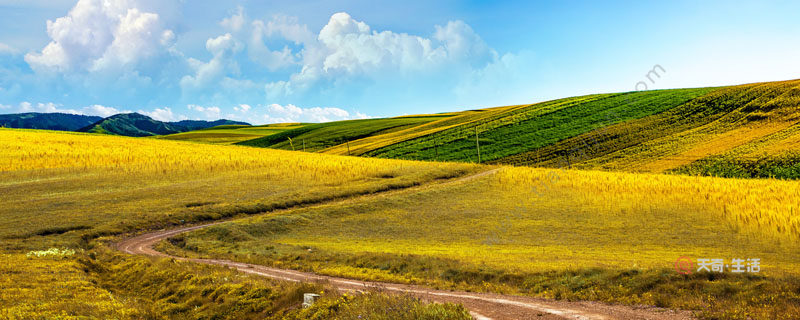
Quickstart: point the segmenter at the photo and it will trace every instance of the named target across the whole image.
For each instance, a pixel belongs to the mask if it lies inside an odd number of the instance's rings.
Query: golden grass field
[[[2,248],[9,250],[28,250],[77,245],[83,235],[108,235],[161,225],[212,219],[244,213],[255,213],[288,206],[408,186],[439,178],[456,176],[475,170],[475,166],[328,156],[233,146],[222,146],[110,136],[25,130],[0,129],[0,206]]]
[[[477,166],[341,157],[234,146],[225,146],[101,135],[30,130],[0,129],[0,247],[0,285],[0,318],[19,319],[173,319],[177,318],[272,319],[306,319],[310,314],[294,312],[303,293],[323,290],[317,286],[280,284],[262,279],[241,278],[235,272],[221,268],[132,257],[113,252],[95,239],[141,230],[247,214],[417,185],[437,179],[454,177],[479,170]],[[336,294],[327,294],[315,312],[331,316],[362,313],[383,303],[403,307],[412,314],[444,314],[460,319],[468,318],[463,307],[428,305],[412,298],[369,295],[344,299]],[[40,251],[59,252],[54,249],[77,252],[66,256],[26,255]]]
[[[302,288],[261,282],[233,285],[219,300],[209,298],[207,290],[227,282],[228,271],[183,263],[174,271],[171,262],[129,257],[109,251],[98,237],[112,237],[127,232],[236,216],[242,218],[173,238],[158,245],[161,250],[184,255],[219,257],[356,278],[428,284],[433,286],[532,295],[562,299],[586,299],[697,310],[700,317],[732,319],[790,319],[800,314],[800,218],[797,212],[800,183],[768,179],[729,179],[689,176],[488,166],[362,158],[163,140],[29,130],[0,129],[0,249],[9,290],[2,291],[0,315],[14,314],[16,318],[53,317],[66,307],[67,317],[88,313],[96,317],[138,318],[137,312],[186,316],[197,304],[206,306],[204,315],[222,311],[225,318],[257,318],[284,314],[282,296],[292,296]],[[679,256],[698,258],[761,258],[763,271],[757,275],[699,274],[684,278],[671,268]],[[294,209],[250,217],[244,215],[393,189],[398,192],[365,200]],[[407,190],[403,188],[496,168],[496,173],[473,179]],[[26,257],[26,252],[55,248],[77,249],[74,256],[59,258]],[[275,313],[224,313],[240,300]],[[30,302],[53,292],[64,294],[41,311],[31,309]],[[62,284],[77,291],[53,291],[52,286]],[[274,307],[261,306],[253,294],[268,300]],[[343,298],[330,296],[329,306]],[[412,308],[427,308],[411,300]],[[142,312],[143,305],[157,306]]]
[[[771,319],[778,313],[800,315],[800,310],[789,302],[799,299],[800,239],[796,199],[800,199],[800,184],[793,181],[723,179],[719,178],[505,167],[497,174],[476,180],[368,202],[295,210],[276,215],[253,217],[196,231],[160,247],[165,250],[195,256],[219,257],[309,270],[338,276],[429,285],[474,290],[532,294],[554,298],[596,299],[616,302],[711,310],[707,317]],[[703,279],[682,279],[672,267],[675,260],[682,256],[697,258],[761,258],[763,270],[753,278],[735,276],[715,283],[713,274],[695,274]],[[584,282],[569,290],[559,287],[577,279]],[[763,289],[777,283],[793,283],[786,288]],[[721,285],[737,295],[716,294]],[[683,291],[668,286],[685,286]],[[552,280],[558,285],[542,285]]]

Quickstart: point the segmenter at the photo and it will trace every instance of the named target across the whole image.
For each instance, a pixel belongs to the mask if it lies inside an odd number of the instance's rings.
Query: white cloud
[[[231,73],[238,73],[238,63],[232,57],[233,54],[241,50],[243,46],[229,33],[213,38],[209,38],[206,42],[206,49],[213,54],[213,58],[206,63],[192,58],[187,59],[188,64],[195,70],[195,75],[185,75],[180,81],[181,87],[185,90],[190,90],[202,88],[221,79],[225,78],[225,75]]]
[[[188,118],[182,115],[175,115],[169,107],[165,107],[163,108],[157,108],[151,111],[138,110],[138,112],[142,114],[146,115],[156,120],[163,121],[173,121],[184,120]]]
[[[242,113],[247,113],[251,108],[251,106],[247,104],[240,104],[239,106],[235,106],[234,109],[236,111]]]
[[[131,0],[80,0],[66,16],[47,22],[47,32],[52,40],[40,52],[25,54],[25,60],[34,70],[45,71],[61,71],[84,70],[97,71],[129,65],[159,54],[174,43],[175,35],[166,25],[157,13],[140,10],[143,1]]]
[[[221,108],[214,106],[210,107],[206,107],[195,105],[188,105],[187,108],[194,111],[201,113],[205,119],[210,120],[217,120],[221,118]]]
[[[475,67],[481,68],[487,64],[498,59],[498,54],[492,49],[463,21],[451,21],[443,26],[436,26],[433,35],[429,38],[388,31],[376,31],[364,22],[355,20],[347,13],[342,12],[332,15],[329,21],[320,31],[315,41],[306,42],[302,54],[302,68],[288,79],[271,82],[265,86],[268,98],[276,98],[303,92],[322,79],[335,83],[351,77],[366,77],[376,79],[407,74],[419,75],[444,68],[471,69]]]
[[[120,113],[126,113],[131,111],[121,111],[113,107],[108,107],[96,104],[77,109],[65,108],[63,105],[51,102],[43,103],[33,103],[25,101],[27,102],[21,102],[17,107],[17,112],[24,113],[30,112],[49,113],[63,113],[85,115],[89,115],[105,117]],[[12,109],[14,106],[6,106],[0,105],[0,109]]]
[[[21,102],[17,110],[22,113],[32,112],[47,113],[59,113],[80,114],[84,114],[74,109],[62,109],[63,105],[51,102],[45,103],[39,103],[33,104],[29,102]]]
[[[237,32],[241,30],[245,22],[244,11],[242,6],[238,6],[236,13],[229,17],[223,19],[220,23],[220,25],[232,31]]]
[[[252,33],[248,48],[248,53],[251,60],[264,66],[272,71],[285,67],[298,64],[301,54],[295,53],[285,44],[281,50],[272,50],[265,43],[265,39],[274,38],[279,38],[287,40],[297,45],[302,44],[307,47],[314,46],[314,34],[308,30],[307,26],[299,24],[296,18],[283,16],[275,16],[269,21],[256,20],[252,22]]]
[[[90,115],[95,115],[103,117],[108,117],[117,114],[122,113],[117,109],[112,107],[108,107],[96,104],[91,106],[85,107],[84,110],[85,114]]]
[[[323,107],[301,108],[291,104],[284,105],[275,104],[271,104],[266,107],[267,113],[264,118],[269,122],[323,122],[361,118],[366,118],[369,116],[357,112],[355,117],[351,116],[350,113],[343,109],[332,107]]]

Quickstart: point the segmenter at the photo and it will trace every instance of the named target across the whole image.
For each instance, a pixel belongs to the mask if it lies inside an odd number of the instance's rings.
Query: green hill
[[[129,113],[127,114],[119,114],[103,119],[83,128],[76,130],[82,132],[99,133],[138,137],[172,134],[222,125],[247,125],[246,123],[227,120],[208,121],[196,120],[187,120],[176,122],[164,122],[156,120],[144,115],[136,113]]]
[[[356,140],[372,136],[380,135],[410,127],[416,126],[447,117],[452,115],[425,115],[421,116],[411,116],[391,118],[354,120],[339,121],[326,123],[311,124],[256,139],[236,143],[241,145],[282,149],[289,150],[304,150],[313,152],[339,145],[347,145],[348,141]]]
[[[294,147],[299,150],[301,141],[305,142],[307,151],[386,158],[467,162],[477,162],[480,147],[480,162],[545,167],[560,167],[641,172],[666,172],[737,177],[770,177],[793,178],[800,177],[800,123],[800,80],[793,80],[720,87],[658,90],[591,95],[554,100],[533,104],[483,109],[437,115],[344,121],[310,125],[239,143],[243,145],[284,149],[291,149],[289,138],[296,142]]]
[[[13,128],[36,129],[68,131],[74,131],[94,123],[102,119],[102,117],[59,113],[23,113],[19,114],[4,114],[0,115],[0,127]]]

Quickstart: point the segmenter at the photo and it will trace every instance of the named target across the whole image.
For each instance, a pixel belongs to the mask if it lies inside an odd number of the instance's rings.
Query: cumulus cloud
[[[140,113],[148,116],[156,120],[168,122],[169,121],[175,121],[184,120],[188,117],[181,115],[174,114],[170,107],[164,107],[162,108],[157,108],[151,111],[141,110],[137,111]]]
[[[235,106],[234,109],[236,111],[242,113],[247,113],[251,108],[251,106],[247,104],[240,104],[239,106]]]
[[[36,71],[56,71],[63,72],[77,70],[97,71],[131,65],[159,54],[175,42],[175,34],[164,22],[158,13],[139,10],[142,1],[130,0],[80,0],[70,11],[67,16],[47,21],[47,32],[51,40],[40,52],[25,54],[25,61]]]
[[[301,71],[291,75],[289,79],[272,82],[265,86],[268,96],[274,98],[302,92],[321,80],[339,81],[343,78],[362,76],[374,78],[394,74],[417,74],[450,67],[473,66],[480,67],[498,59],[498,54],[493,50],[463,21],[451,21],[443,26],[436,26],[433,35],[429,38],[390,31],[376,31],[364,22],[356,20],[346,13],[342,12],[334,14],[318,34],[315,42],[308,42],[304,48]]]
[[[207,120],[215,120],[220,119],[221,115],[221,109],[215,106],[207,107],[200,106],[196,105],[187,105],[188,109],[199,113]]]
[[[108,117],[117,114],[124,113],[113,107],[108,107],[100,105],[95,104],[84,108],[85,114],[91,115],[95,115],[103,117]]]
[[[245,23],[244,10],[242,6],[237,6],[236,13],[229,17],[223,19],[220,23],[220,25],[232,31],[237,32],[241,30]]]
[[[267,113],[264,118],[269,122],[324,122],[340,120],[344,120],[368,117],[360,113],[356,113],[356,117],[351,116],[350,113],[343,109],[332,107],[320,107],[304,108],[298,107],[292,104],[283,105],[275,104],[271,104],[267,106]]]
[[[206,42],[206,49],[213,55],[212,59],[207,62],[203,62],[195,59],[189,58],[188,63],[195,70],[195,75],[186,75],[180,81],[181,87],[185,90],[198,89],[220,80],[230,73],[238,73],[238,63],[231,57],[237,52],[241,50],[243,46],[229,33],[213,38],[209,38]]]

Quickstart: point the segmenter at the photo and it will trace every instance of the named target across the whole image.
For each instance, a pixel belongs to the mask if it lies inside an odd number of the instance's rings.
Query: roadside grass
[[[790,212],[800,195],[800,186],[796,182],[771,180],[741,180],[701,177],[552,170],[525,168],[504,168],[494,176],[360,203],[294,210],[276,215],[246,218],[181,235],[158,244],[158,250],[195,257],[214,257],[353,278],[432,285],[436,287],[533,295],[561,299],[583,299],[694,310],[704,318],[741,319],[790,319],[800,316],[800,237],[798,216]],[[704,258],[761,259],[762,272],[754,274],[711,273],[701,272],[684,277],[671,268],[677,257]]]
[[[329,319],[333,317],[343,319],[355,319],[360,315],[378,319],[471,319],[464,307],[448,304],[429,304],[410,297],[392,296],[379,292],[369,292],[357,295],[343,295],[321,284],[282,282],[244,274],[224,267],[201,265],[169,259],[155,259],[125,255],[100,246],[87,251],[66,255],[27,256],[23,254],[0,254],[0,286],[0,318],[7,319]],[[323,293],[322,297],[311,309],[300,309],[303,293]]]
[[[152,139],[29,130],[0,129],[0,217],[0,249],[15,252],[24,252],[52,247],[79,247],[96,237],[246,214],[252,214],[357,195],[407,187],[443,178],[453,177],[484,169],[467,165],[386,160],[299,153],[234,146],[220,146]]]

